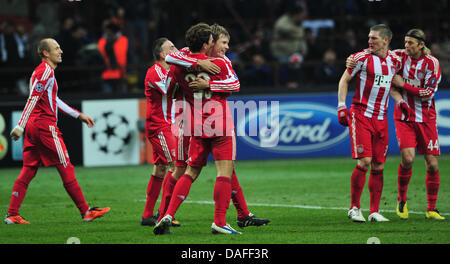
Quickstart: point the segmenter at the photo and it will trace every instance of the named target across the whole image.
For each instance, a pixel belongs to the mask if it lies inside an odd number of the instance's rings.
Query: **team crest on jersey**
[[[44,89],[44,87],[42,83],[37,83],[35,88],[36,92],[42,92]]]
[[[391,66],[391,71],[392,75],[395,75],[397,71],[397,68],[395,66]]]
[[[424,77],[424,71],[420,70],[417,72],[417,75],[418,79],[423,79]]]

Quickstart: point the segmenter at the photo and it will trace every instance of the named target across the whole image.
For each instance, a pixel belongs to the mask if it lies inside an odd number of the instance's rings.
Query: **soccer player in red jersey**
[[[62,49],[54,39],[47,38],[40,41],[38,47],[38,52],[43,61],[34,71],[30,79],[30,95],[18,124],[11,132],[12,140],[17,140],[24,134],[23,161],[23,168],[13,187],[11,200],[7,215],[4,220],[6,224],[30,224],[19,215],[19,209],[25,196],[29,184],[36,174],[40,166],[55,166],[62,179],[65,189],[76,205],[84,221],[88,222],[102,216],[108,212],[110,208],[89,207],[75,176],[74,166],[71,164],[67,150],[57,124],[57,115],[59,110],[85,123],[90,127],[95,126],[92,118],[70,107],[57,97],[58,87],[54,73],[58,64],[62,62]]]
[[[271,221],[268,219],[260,218],[249,212],[245,198],[234,169],[233,168],[232,181],[232,201],[237,211],[238,216],[237,221],[238,226],[242,228],[249,226],[258,226],[265,225]],[[233,72],[235,74],[230,61],[225,55],[229,48],[230,35],[225,28],[217,24],[213,24],[211,27],[213,38],[213,46],[206,54],[211,57],[218,58],[224,58],[229,67]],[[189,53],[189,48],[185,47],[179,52],[175,52],[168,55],[166,59],[169,63],[174,64],[188,68],[195,68],[198,62],[206,62],[209,60],[197,60],[199,59],[184,56]],[[225,92],[229,89],[228,85],[221,85],[222,81],[210,80],[209,81],[202,78],[197,78],[188,84],[194,89],[209,89],[216,92]],[[187,148],[189,147],[189,137],[180,137],[179,145],[183,146],[183,152],[179,146],[180,155],[176,156],[181,158],[177,162],[175,174],[183,174],[185,170],[181,169],[186,167]],[[212,74],[219,73],[216,71],[211,71]],[[207,69],[202,63],[202,68]],[[182,133],[182,129],[178,131]]]
[[[425,33],[419,29],[410,29],[405,36],[405,49],[394,51],[402,58],[403,64],[401,75],[396,76],[393,81],[393,84],[401,89],[403,98],[411,108],[411,112],[408,118],[403,115],[401,111],[395,110],[394,115],[397,137],[402,159],[398,169],[398,196],[397,213],[401,219],[408,219],[407,200],[407,189],[412,173],[412,167],[414,160],[416,147],[419,154],[423,154],[426,165],[426,175],[427,205],[426,218],[431,219],[443,220],[446,217],[441,216],[436,208],[436,204],[439,187],[439,171],[437,158],[440,154],[440,150],[436,122],[437,117],[435,107],[434,97],[441,79],[441,72],[439,62],[431,53],[425,44],[426,38]]]
[[[419,29],[410,29],[405,36],[405,49],[393,50],[402,59],[402,64],[401,75],[396,75],[393,80],[393,85],[400,88],[404,100],[409,105],[411,110],[406,117],[399,107],[395,107],[394,116],[396,128],[396,133],[402,159],[398,169],[398,201],[396,211],[398,216],[402,219],[408,219],[407,198],[407,191],[412,172],[412,167],[414,160],[416,147],[419,154],[423,154],[427,167],[426,178],[427,200],[428,204],[426,218],[441,220],[445,219],[435,207],[439,188],[439,172],[437,156],[439,156],[440,152],[436,122],[436,113],[435,109],[434,96],[437,91],[441,76],[439,61],[433,56],[425,44],[426,38],[425,33]],[[352,68],[356,66],[352,56],[347,57],[347,67]]]
[[[167,93],[166,81],[168,72],[170,65],[167,64],[164,59],[166,55],[177,50],[172,42],[166,38],[158,38],[153,45],[153,54],[155,61],[154,65],[148,69],[145,79],[145,91],[147,106],[145,128],[146,136],[153,148],[153,158],[154,168],[147,187],[147,194],[145,208],[141,220],[141,225],[155,225],[158,219],[157,215],[153,214],[155,204],[159,196],[164,179],[171,178],[176,146],[176,142],[171,130],[171,121],[172,99]],[[173,225],[180,225],[177,221]],[[169,164],[171,168],[167,170]]]
[[[164,216],[154,228],[154,234],[163,234],[170,233],[169,225],[177,210],[188,194],[192,183],[198,176],[205,165],[209,152],[214,156],[217,173],[216,183],[214,189],[214,198],[215,204],[214,219],[211,227],[212,233],[241,234],[226,223],[225,217],[231,198],[231,180],[233,168],[233,160],[235,160],[235,139],[231,116],[226,99],[230,91],[238,91],[240,86],[239,82],[223,59],[217,58],[212,62],[220,67],[220,75],[211,75],[199,70],[172,65],[168,78],[169,86],[169,91],[178,84],[183,91],[188,105],[183,111],[185,116],[183,120],[194,125],[184,131],[192,134],[189,150],[188,166],[184,175],[177,181],[167,210]],[[190,27],[186,33],[186,42],[190,50],[189,56],[198,59],[208,59],[205,53],[210,49],[213,40],[210,26],[203,23]],[[214,93],[208,90],[194,90],[188,85],[197,77],[216,80],[223,80],[223,84],[229,87],[228,92]]]
[[[353,69],[348,68],[343,74],[339,83],[338,96],[338,118],[340,123],[345,126],[349,126],[351,144],[352,158],[357,160],[357,164],[351,176],[351,205],[347,216],[356,222],[365,222],[360,206],[360,199],[365,182],[367,172],[370,166],[369,190],[370,194],[370,210],[369,221],[383,222],[389,220],[379,213],[379,207],[383,185],[383,173],[387,152],[389,136],[386,111],[388,103],[389,93],[397,101],[403,112],[408,113],[408,107],[398,91],[391,89],[391,83],[394,76],[401,68],[401,59],[388,49],[392,34],[391,30],[384,24],[372,26],[368,36],[368,48],[353,55],[358,65]],[[354,78],[356,90],[352,100],[351,108],[349,111],[345,105],[349,82]]]

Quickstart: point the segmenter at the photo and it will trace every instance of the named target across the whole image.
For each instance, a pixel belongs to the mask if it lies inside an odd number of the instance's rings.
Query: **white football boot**
[[[360,209],[359,209],[355,206],[353,206],[348,212],[348,217],[354,222],[367,222],[362,214]]]
[[[217,226],[213,221],[211,228],[211,232],[214,234],[242,234],[242,233],[237,231],[234,229],[228,224],[227,224],[224,226]]]
[[[390,220],[386,218],[377,212],[373,212],[375,213],[370,214],[368,218],[369,221],[372,222],[386,222]]]

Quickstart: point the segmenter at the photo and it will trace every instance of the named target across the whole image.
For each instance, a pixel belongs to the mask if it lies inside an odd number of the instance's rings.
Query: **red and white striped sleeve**
[[[367,50],[363,50],[363,51],[355,53],[353,56],[357,64],[355,67],[356,68],[347,68],[347,72],[353,77],[361,70],[369,53]]]
[[[16,128],[23,130],[25,128],[30,116],[39,100],[48,88],[50,83],[49,80],[53,75],[53,69],[47,64],[41,64],[33,73],[30,79],[29,87],[30,95],[25,106],[20,119]]]
[[[438,60],[438,59],[431,55],[425,55],[428,60],[428,62],[427,69],[425,77],[425,88],[429,88],[435,91],[437,90],[438,85],[441,80],[441,73],[440,64]]]
[[[441,73],[439,61],[435,57],[431,55],[426,55],[425,60],[426,66],[425,71],[425,75],[423,85],[423,87],[415,87],[411,85],[406,82],[405,83],[402,88],[412,95],[417,96],[421,98],[432,98],[438,89],[438,85],[441,80]]]
[[[56,99],[56,104],[58,108],[59,109],[66,114],[76,119],[77,118],[78,118],[81,113],[77,110],[71,107],[63,101],[58,97]]]
[[[166,62],[170,64],[178,65],[187,68],[195,68],[197,65],[198,59],[186,56],[186,54],[189,54],[189,48],[185,47],[185,48],[167,55],[165,59]]]
[[[219,80],[214,78],[209,81],[210,90],[213,92],[238,92],[240,89],[240,82],[229,60],[221,59],[217,59],[212,62],[216,64],[221,68],[219,76]]]

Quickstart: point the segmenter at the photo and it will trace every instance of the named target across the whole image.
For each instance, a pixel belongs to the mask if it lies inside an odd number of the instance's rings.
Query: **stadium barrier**
[[[233,96],[228,99],[231,112],[234,116],[238,160],[259,159],[278,159],[316,157],[350,156],[350,141],[347,128],[339,125],[336,114],[337,93],[320,93],[314,94],[268,95]],[[95,119],[96,125],[91,130],[68,116],[60,115],[58,123],[69,152],[72,163],[76,165],[93,166],[113,166],[151,163],[151,147],[145,138],[143,127],[145,116],[145,99],[137,98],[126,99],[84,100],[69,103],[75,108],[80,109]],[[9,138],[9,132],[17,123],[23,108],[23,102],[1,102],[0,107],[0,167],[21,167],[23,140],[13,141]],[[438,91],[435,100],[438,117],[437,123],[441,153],[450,153],[450,91]],[[390,138],[389,143],[388,155],[399,154],[393,118],[394,101],[390,98],[388,109],[389,134]],[[347,100],[347,106],[351,105],[351,92]]]

